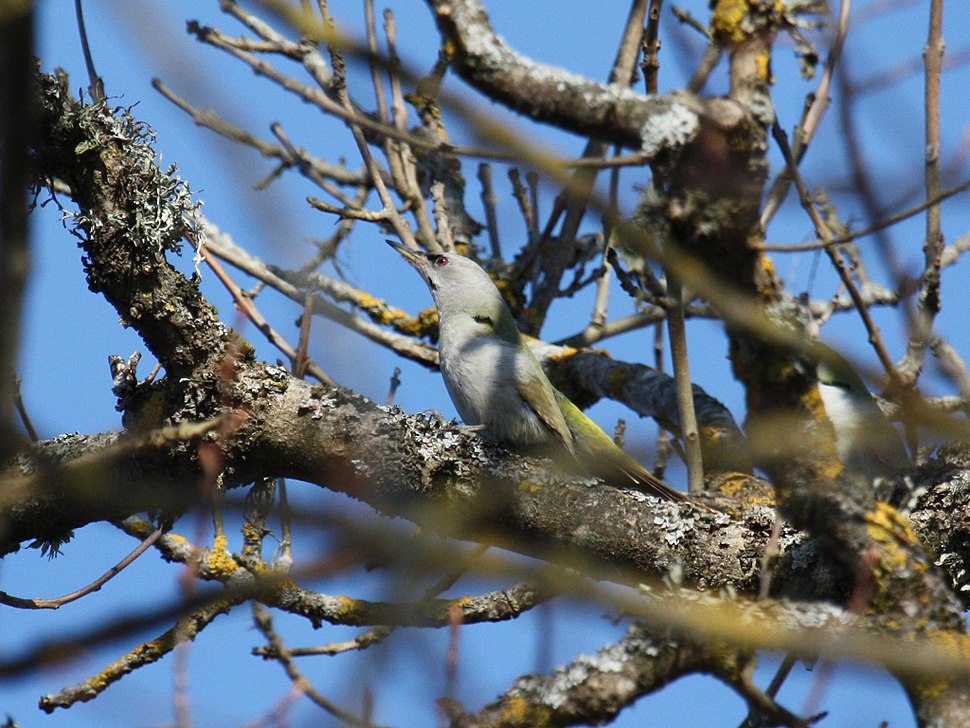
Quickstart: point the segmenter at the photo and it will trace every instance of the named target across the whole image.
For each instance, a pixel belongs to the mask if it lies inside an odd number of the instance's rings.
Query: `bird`
[[[464,423],[481,431],[489,438],[521,451],[567,452],[579,470],[617,486],[631,488],[669,501],[692,502],[687,495],[662,482],[624,451],[577,406],[553,386],[521,334],[508,307],[488,273],[474,261],[455,253],[419,253],[392,240],[385,241],[419,272],[431,291],[439,317],[439,362],[446,389]]]
[[[849,363],[838,353],[824,344],[816,344],[823,349],[816,366],[819,391],[827,417],[833,427],[840,458],[849,472],[863,475],[871,480],[896,476],[912,464],[899,434],[882,411],[862,380]]]

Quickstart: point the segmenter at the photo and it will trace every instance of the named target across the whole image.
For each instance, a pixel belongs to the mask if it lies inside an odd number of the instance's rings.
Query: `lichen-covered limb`
[[[456,706],[452,706],[451,724],[453,728],[501,727],[506,728],[546,725],[560,726],[597,724],[610,721],[624,708],[646,694],[657,690],[685,674],[711,670],[715,659],[708,649],[696,643],[634,625],[622,639],[601,649],[592,655],[584,655],[546,675],[529,675],[519,678],[504,695],[475,714],[465,714]]]
[[[295,477],[323,486],[340,488],[386,512],[461,538],[501,539],[511,547],[550,557],[558,548],[635,573],[664,575],[674,563],[689,582],[710,588],[729,586],[740,592],[757,593],[761,551],[775,517],[771,508],[734,505],[730,516],[701,512],[688,505],[669,504],[554,472],[544,463],[494,447],[482,438],[428,416],[408,416],[399,410],[379,407],[361,397],[307,384],[274,367],[243,369],[238,386],[254,415],[227,445],[228,486],[243,484],[268,474]],[[197,482],[191,452],[142,451],[138,459],[123,459],[98,477],[108,502],[96,498],[83,513],[68,500],[28,501],[6,511],[7,537],[38,538],[51,520],[76,528],[97,519],[117,520],[121,503],[135,512],[151,506],[160,495],[178,493],[176,482]],[[967,512],[968,489],[961,486],[966,472],[942,462],[930,464],[913,478],[931,490],[916,503],[914,522],[930,531],[945,517],[940,552],[953,582],[966,585],[967,541],[970,521],[942,515]],[[785,555],[775,579],[780,586],[795,581],[800,595],[829,593],[832,585],[823,578],[813,585],[811,550],[798,552],[794,534],[786,532],[781,545]],[[114,438],[75,436],[37,445],[51,465],[90,449],[100,449]],[[157,479],[167,469],[174,479],[170,490]],[[144,491],[132,485],[147,481],[156,486]]]
[[[8,465],[6,477],[0,480],[0,520],[4,524],[0,536],[0,555],[16,551],[22,542],[29,539],[54,544],[69,540],[73,529],[98,521],[121,519],[137,511],[177,511],[196,497],[184,484],[197,481],[198,474],[193,455],[194,443],[219,424],[219,418],[202,422],[188,422],[131,436],[119,432],[90,435],[65,435],[33,444]]]
[[[237,603],[230,600],[219,600],[206,605],[181,618],[176,625],[153,640],[144,643],[122,657],[91,678],[75,686],[63,689],[59,693],[43,696],[39,702],[39,708],[50,714],[57,708],[67,708],[77,703],[93,700],[110,685],[135,670],[158,661],[173,650],[178,644],[192,640],[219,615],[227,613]]]
[[[545,676],[534,675],[521,678],[498,700],[475,715],[463,714],[458,706],[452,706],[452,724],[464,728],[482,725],[518,726],[535,725],[567,725],[608,720],[627,704],[684,674],[707,671],[734,688],[755,712],[771,717],[778,725],[805,726],[812,719],[793,715],[755,687],[751,680],[751,654],[758,649],[788,649],[804,659],[836,655],[884,664],[906,680],[918,677],[924,693],[940,695],[948,685],[959,685],[970,671],[967,654],[944,642],[900,640],[873,626],[866,618],[831,605],[734,601],[690,591],[676,591],[667,598],[623,600],[622,604],[631,614],[650,614],[650,625],[634,625],[625,639],[590,656],[583,656]],[[936,725],[964,725],[961,720]],[[666,621],[669,631],[658,626]]]
[[[633,624],[622,639],[599,650],[594,655],[582,655],[548,675],[530,675],[520,678],[500,698],[473,715],[464,713],[456,706],[451,706],[451,728],[510,728],[543,725],[565,726],[607,722],[613,719],[626,707],[644,695],[654,692],[682,676],[700,672],[712,674],[731,686],[760,714],[772,718],[774,724],[802,728],[809,724],[785,709],[754,686],[750,678],[755,664],[753,653],[716,642],[705,644],[640,624]]]
[[[546,122],[582,135],[647,151],[651,155],[682,145],[695,135],[703,125],[699,118],[714,120],[718,126],[732,127],[742,121],[742,116],[728,111],[729,103],[711,103],[686,94],[650,97],[635,93],[624,85],[599,83],[555,67],[530,60],[509,47],[493,30],[483,5],[477,0],[427,0],[445,42],[453,49],[452,66],[461,77],[483,94],[537,121]]]
[[[495,524],[514,530],[518,521],[522,533],[530,533],[533,540],[542,535],[549,541],[570,535],[576,540],[575,549],[609,559],[609,550],[620,547],[628,549],[613,556],[615,564],[625,563],[634,568],[638,577],[646,573],[660,573],[677,561],[691,580],[703,579],[706,586],[749,585],[757,581],[757,554],[772,517],[770,509],[764,509],[761,536],[756,529],[744,536],[744,529],[753,527],[752,514],[760,509],[747,509],[735,515],[734,521],[707,514],[680,514],[688,521],[667,523],[661,512],[663,505],[638,496],[629,498],[631,508],[619,515],[616,510],[604,511],[602,518],[586,508],[599,500],[582,500],[583,494],[625,503],[628,499],[588,482],[572,485],[565,479],[545,494],[560,492],[564,500],[543,498],[545,483],[537,480],[525,487],[524,502],[514,498],[503,505],[503,515],[481,513],[484,520],[492,519],[488,533],[496,533]],[[451,500],[456,510],[475,513],[475,489],[495,452],[467,434],[443,429],[440,424],[420,418],[409,418],[384,408],[368,409],[360,398],[333,397],[334,417],[345,422],[356,421],[355,427],[371,431],[375,424],[388,442],[400,441],[389,434],[397,431],[416,453],[399,467],[412,475],[378,477],[373,480],[374,492],[357,491],[387,511],[402,514],[453,532],[474,533],[474,524],[450,522],[441,512],[417,514],[414,509],[421,502]],[[652,614],[651,619],[676,619],[676,628],[690,633],[704,625],[706,640],[727,635],[750,647],[783,648],[797,644],[844,654],[853,643],[828,627],[821,632],[811,630],[811,625],[819,625],[818,617],[791,624],[787,631],[776,635],[762,625],[738,632],[738,618],[712,619],[711,612],[698,613],[688,620],[691,611],[679,607]],[[813,558],[812,546],[798,546],[785,538],[786,560],[779,565],[778,583],[783,592],[810,596],[810,579],[805,577],[806,566]],[[364,462],[358,449],[347,451],[349,442],[332,442],[329,451],[321,452],[319,461],[306,463],[305,467],[317,470],[317,477],[327,483],[327,473],[351,472],[352,463],[339,464],[345,458],[355,459],[362,470],[374,474],[374,461]],[[223,543],[201,558],[200,573],[228,578],[237,573],[246,578]],[[849,654],[877,659],[900,670],[911,663],[914,652],[874,651],[871,646],[853,647]],[[566,518],[577,512],[587,513],[585,529],[594,524],[594,533],[585,533]],[[507,468],[529,468],[528,461],[515,466],[510,458],[493,477],[511,478]],[[714,518],[703,540],[711,543],[704,545],[689,535],[704,528],[707,518]],[[831,574],[820,576],[818,593],[831,593]],[[272,436],[304,437],[290,425],[279,425],[285,430]],[[883,525],[872,524],[890,534],[896,527],[887,512]],[[291,384],[307,395],[321,390],[296,381]],[[170,534],[165,543],[172,549],[189,547]],[[742,567],[742,579],[724,581],[736,567]],[[741,540],[733,557],[730,536],[732,531]],[[926,686],[924,694],[937,685],[923,680],[913,688]],[[320,409],[310,408],[303,413],[306,417],[322,414]],[[370,454],[393,462],[392,452]],[[341,477],[337,480],[351,488],[354,478]],[[937,644],[944,644],[947,632],[937,632]],[[238,434],[243,440],[255,436],[252,431]],[[459,453],[472,460],[459,466]],[[887,543],[887,553],[895,552],[895,544]],[[641,515],[636,517],[634,503],[640,504]],[[927,646],[925,641],[915,641],[914,646]],[[416,473],[408,470],[421,462]],[[296,441],[283,449],[297,448]],[[256,595],[252,589],[244,591],[249,596]],[[362,436],[355,428],[350,435]],[[356,447],[374,446],[358,442]],[[962,490],[953,487],[955,497]],[[695,554],[705,563],[695,562]],[[925,659],[918,669],[926,669]],[[286,397],[277,391],[275,397]],[[951,487],[943,484],[937,490]],[[323,399],[316,401],[323,408]]]
[[[324,623],[355,626],[376,625],[442,627],[453,623],[456,619],[465,624],[502,621],[512,619],[557,595],[557,590],[548,586],[539,587],[529,584],[517,584],[504,589],[478,595],[447,599],[422,599],[410,602],[378,602],[337,595],[323,594],[297,585],[284,573],[278,573],[267,567],[256,573],[240,564],[227,550],[225,540],[219,541],[211,548],[196,548],[178,534],[168,533],[155,546],[166,560],[181,563],[194,563],[197,576],[201,579],[257,592],[261,603],[305,617],[317,627]],[[120,524],[125,531],[137,537],[152,526],[141,519],[130,518]],[[367,541],[375,541],[381,537],[371,534]],[[418,546],[410,544],[412,552]]]
[[[560,473],[543,462],[505,451],[436,417],[409,416],[398,410],[378,407],[363,398],[345,392],[307,385],[277,367],[242,367],[234,390],[240,397],[238,405],[253,416],[224,444],[227,488],[267,476],[293,477],[348,492],[389,514],[408,517],[438,531],[467,538],[500,539],[536,554],[562,548],[588,557],[602,558],[621,568],[662,574],[674,563],[683,564],[690,580],[709,585],[712,572],[743,591],[752,588],[758,570],[751,546],[766,536],[773,517],[770,509],[749,510],[745,521],[701,512],[692,507],[667,504]],[[136,512],[174,503],[191,494],[183,485],[199,481],[193,448],[142,449],[137,458],[123,458],[97,474],[96,488],[71,498],[64,495],[31,497],[5,508],[5,549],[15,549],[22,540],[44,536],[51,522],[73,529],[96,520],[118,520]],[[50,466],[104,446],[97,437],[73,436],[37,446]],[[63,439],[75,446],[68,451],[59,446]],[[212,396],[182,383],[201,397]]]
[[[85,254],[85,269],[90,290],[101,293],[114,306],[123,324],[134,327],[169,375],[177,378],[214,364],[224,353],[228,332],[211,305],[200,294],[197,284],[178,272],[165,256],[179,250],[183,238],[197,233],[197,207],[186,185],[172,171],[161,171],[152,148],[153,132],[127,112],[115,113],[103,103],[85,105],[72,97],[66,79],[39,73],[40,106],[38,142],[33,153],[39,178],[64,180],[81,211],[70,219]]]

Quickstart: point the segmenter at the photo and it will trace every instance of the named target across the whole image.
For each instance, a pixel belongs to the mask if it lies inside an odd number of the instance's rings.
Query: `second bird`
[[[633,488],[658,497],[678,501],[688,501],[686,495],[663,483],[617,446],[604,431],[552,385],[520,333],[512,315],[495,284],[481,266],[457,254],[418,253],[390,240],[386,241],[419,272],[430,288],[439,315],[439,347],[440,367],[449,395],[465,424],[480,427],[493,439],[524,450],[554,446],[564,448],[582,471],[601,478],[614,485]]]

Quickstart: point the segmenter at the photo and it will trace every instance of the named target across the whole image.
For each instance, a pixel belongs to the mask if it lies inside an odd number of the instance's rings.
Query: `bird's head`
[[[832,349],[820,344],[816,344],[824,355],[818,359],[816,368],[818,381],[821,386],[835,388],[842,390],[848,394],[858,397],[869,398],[869,390],[847,360]]]
[[[473,314],[477,311],[492,311],[498,306],[505,310],[505,304],[496,286],[485,270],[473,261],[455,253],[427,253],[417,252],[388,239],[386,242],[405,258],[419,273],[429,286],[440,314],[453,311],[461,311]]]

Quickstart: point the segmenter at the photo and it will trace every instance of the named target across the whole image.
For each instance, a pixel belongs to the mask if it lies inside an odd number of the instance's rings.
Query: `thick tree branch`
[[[452,705],[451,724],[452,728],[526,728],[539,725],[561,726],[599,724],[613,720],[621,710],[644,695],[655,691],[684,675],[697,672],[715,672],[717,659],[728,657],[728,652],[715,653],[702,645],[634,624],[620,641],[602,648],[593,655],[585,655],[547,675],[528,675],[521,678],[497,700],[475,714],[465,714]]]
[[[527,59],[509,47],[493,30],[484,7],[478,0],[428,0],[443,38],[454,50],[452,62],[457,73],[481,93],[537,121],[546,122],[581,135],[641,150],[651,156],[666,150],[677,150],[697,135],[703,117],[705,126],[720,127],[724,133],[741,125],[744,119],[734,104],[699,99],[689,94],[645,97],[630,90],[625,83],[603,84]]]
[[[675,505],[554,472],[547,463],[499,449],[477,436],[432,417],[407,415],[397,409],[380,407],[350,393],[307,384],[274,367],[243,368],[234,389],[250,417],[234,437],[224,443],[227,486],[244,484],[268,475],[294,477],[345,492],[390,515],[402,516],[444,534],[495,543],[538,556],[599,564],[605,575],[616,569],[621,579],[664,576],[674,564],[685,580],[705,588],[729,587],[741,593],[757,593],[761,553],[774,517],[771,508],[734,506],[731,516],[701,512],[689,505]],[[86,490],[83,510],[67,494],[29,497],[16,504],[5,503],[4,551],[15,549],[20,540],[43,537],[53,523],[73,528],[97,519],[117,519],[130,513],[157,507],[198,481],[194,447],[169,445],[165,448],[144,448],[108,462],[96,472],[99,489]],[[848,594],[848,581],[827,562],[819,564],[811,546],[799,546],[794,533],[786,532],[781,545],[784,555],[774,579],[778,591],[804,598],[833,595],[833,577],[843,585],[834,593]],[[969,494],[957,485],[965,471],[951,466],[926,469],[921,483],[934,489],[920,500],[913,519],[934,528],[943,517],[936,507],[963,513]],[[64,480],[55,464],[78,456],[65,443],[96,451],[115,441],[113,436],[75,437],[38,444],[39,457],[48,464],[50,483]],[[944,566],[955,565],[951,578],[963,585],[958,566],[970,560],[960,541],[970,542],[970,523],[949,517]],[[938,515],[922,514],[920,507],[930,507]],[[147,482],[151,487],[132,487]]]

